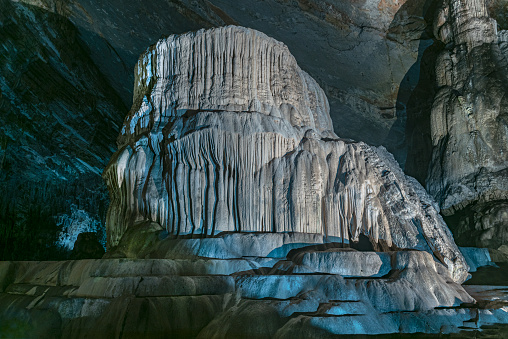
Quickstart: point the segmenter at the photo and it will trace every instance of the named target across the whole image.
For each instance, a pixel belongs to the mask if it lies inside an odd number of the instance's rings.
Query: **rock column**
[[[428,190],[439,203],[443,214],[448,216],[448,223],[461,245],[497,247],[508,242],[508,83],[506,32],[497,32],[496,21],[489,16],[485,0],[445,0],[438,9],[434,23],[434,35],[446,45],[439,56],[436,65],[437,91],[431,111],[431,131],[433,154],[426,183]]]

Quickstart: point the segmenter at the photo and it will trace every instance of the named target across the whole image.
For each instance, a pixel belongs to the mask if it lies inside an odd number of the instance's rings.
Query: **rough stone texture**
[[[490,257],[489,249],[485,248],[463,247],[458,248],[464,256],[466,261],[470,268],[469,272],[475,272],[479,267],[490,266],[495,266],[494,261],[497,261]]]
[[[78,236],[73,248],[71,255],[71,259],[101,259],[105,252],[104,248],[98,239],[96,233],[88,232],[81,232]]]
[[[163,35],[178,34],[192,30],[235,24],[259,30],[287,44],[300,63],[323,87],[331,103],[331,115],[337,135],[387,147],[403,163],[405,156],[404,132],[405,124],[405,107],[408,95],[418,80],[419,74],[418,66],[421,54],[428,42],[420,43],[420,37],[429,38],[425,31],[432,19],[426,17],[430,2],[421,0],[403,1],[369,0],[365,1],[307,0],[292,1],[280,0],[253,1],[249,0],[234,1],[224,0],[153,0],[149,4],[136,1],[122,1],[114,0],[100,3],[92,0],[21,0],[68,18],[76,25],[89,48],[91,57],[123,99],[128,106],[132,96],[132,68],[147,45],[153,44]]]
[[[426,75],[422,68],[425,54],[441,48],[435,42],[431,49],[431,29],[435,4],[431,1],[362,1],[309,0],[301,1],[271,0],[260,1],[198,0],[156,0],[146,3],[130,0],[99,2],[91,0],[35,0],[3,1],[2,6],[2,24],[9,23],[12,13],[21,26],[33,20],[40,22],[39,28],[28,24],[26,36],[30,36],[30,44],[17,39],[13,46],[19,51],[30,45],[29,51],[39,51],[35,56],[53,53],[52,47],[35,48],[34,43],[45,45],[48,39],[64,58],[50,58],[50,67],[63,74],[77,73],[68,60],[78,61],[78,70],[92,68],[101,72],[111,85],[104,86],[93,83],[88,89],[90,96],[71,90],[73,86],[64,86],[51,93],[53,102],[69,101],[74,103],[66,106],[69,116],[81,117],[89,107],[96,107],[101,114],[83,120],[93,126],[108,126],[114,129],[104,116],[112,113],[115,124],[119,122],[115,112],[125,111],[118,102],[119,95],[127,106],[131,104],[133,78],[132,68],[141,52],[163,34],[171,34],[235,23],[254,28],[286,43],[299,61],[301,66],[319,82],[330,99],[333,126],[338,135],[384,146],[393,153],[399,163],[404,164],[406,147],[418,157],[410,160],[407,170],[423,184],[431,156],[430,117],[415,120],[409,117],[409,131],[405,131],[406,113],[411,116],[415,100],[430,105],[433,89],[414,87]],[[16,127],[15,139],[32,150],[20,149],[10,136],[0,136],[0,160],[19,169],[18,173],[37,176],[45,171],[54,183],[56,174],[74,172],[79,179],[75,184],[48,184],[43,190],[46,195],[13,185],[8,191],[21,197],[15,200],[30,201],[33,207],[14,210],[12,206],[0,209],[0,219],[8,221],[4,229],[14,229],[22,234],[28,227],[47,243],[57,216],[60,228],[66,228],[65,223],[78,224],[81,218],[73,213],[74,208],[56,197],[68,196],[77,210],[86,212],[91,221],[99,225],[105,202],[104,190],[96,174],[92,171],[95,167],[102,169],[110,151],[111,140],[106,141],[107,147],[95,145],[112,137],[100,134],[101,128],[90,128],[88,124],[69,124],[66,119],[61,120],[86,140],[90,131],[98,131],[101,137],[94,137],[89,150],[101,159],[84,157],[81,142],[63,142],[54,136],[70,132],[52,119],[42,119],[37,124],[39,133],[34,134],[29,124]],[[506,29],[506,0],[495,0],[488,3],[490,12],[496,19],[500,28]],[[22,89],[29,88],[32,93],[46,92],[50,87],[35,81],[32,87],[14,77],[9,85],[16,87],[22,102],[28,97]],[[35,244],[19,239],[6,244],[12,248],[4,253],[28,253],[24,248],[36,248]],[[71,159],[77,156],[93,169],[60,155],[60,144]],[[103,110],[102,99],[95,105],[92,99],[102,98],[117,107]],[[21,136],[26,132],[34,137],[36,147]],[[13,111],[18,118],[23,119],[23,110],[16,106]],[[17,55],[11,46],[6,46],[6,55]],[[61,51],[79,51],[79,57],[73,57]],[[33,15],[20,16],[13,6]],[[479,214],[487,214],[491,207],[479,208]],[[13,74],[23,74],[24,68],[16,68]],[[33,158],[44,166],[27,166],[34,163]],[[45,221],[36,224],[32,222],[35,217]],[[59,118],[68,117],[57,109]],[[95,187],[97,194],[90,194],[91,187]],[[54,203],[47,205],[48,195]],[[45,78],[35,73],[34,79]],[[495,233],[485,237],[501,237]],[[61,76],[51,76],[52,82]],[[78,48],[73,37],[80,43]],[[19,182],[28,182],[24,177]]]
[[[438,8],[434,25],[434,35],[447,46],[438,56],[436,64],[436,84],[438,88],[432,108],[430,125],[433,149],[432,158],[426,183],[428,191],[437,199],[444,215],[451,216],[448,221],[461,245],[496,247],[508,242],[508,211],[506,202],[508,198],[508,103],[507,99],[508,67],[506,43],[506,31],[497,32],[495,20],[489,17],[485,0],[454,1],[445,1]]]
[[[366,252],[337,248],[321,250],[300,243],[297,255],[289,254],[278,259],[259,257],[240,257],[223,259],[190,257],[186,259],[113,259],[48,262],[0,262],[0,334],[7,337],[78,338],[93,336],[97,338],[124,337],[149,338],[160,336],[215,338],[234,337],[286,337],[301,338],[329,336],[335,334],[376,334],[424,332],[429,333],[454,333],[465,327],[475,330],[484,325],[508,322],[506,296],[481,286],[466,286],[476,296],[476,300],[450,278],[448,270],[428,253],[420,251]],[[336,270],[342,258],[356,266],[343,278]],[[303,264],[315,273],[295,271]],[[374,268],[371,262],[383,262],[379,268]],[[260,235],[260,243],[267,238]],[[334,256],[335,266],[329,259]],[[182,239],[183,243],[195,239]]]
[[[104,173],[112,198],[108,216],[108,245],[112,248],[118,244],[125,231],[143,221],[153,221],[173,236],[190,235],[214,236],[222,232],[285,232],[310,233],[340,238],[342,242],[358,242],[361,234],[367,236],[375,247],[382,249],[396,248],[424,250],[432,253],[449,267],[451,275],[458,281],[463,281],[467,274],[467,266],[450,233],[435,208],[432,200],[415,180],[405,176],[393,158],[386,150],[340,139],[333,133],[325,95],[313,79],[300,69],[285,45],[257,31],[233,26],[171,37],[159,41],[141,56],[136,69],[136,88],[133,108],[126,119],[119,138],[119,148]]]
[[[508,0],[492,0],[487,2],[488,10],[491,17],[495,19],[498,25],[498,31],[504,30],[508,29]]]
[[[295,256],[292,260],[299,264],[288,268],[294,273],[328,273],[337,274],[346,277],[362,276],[369,277],[379,277],[386,276],[392,268],[391,263],[391,256],[389,252],[365,252],[360,255],[355,251],[346,251],[342,249],[334,249],[327,251],[305,252]]]
[[[126,109],[121,100],[89,56],[86,46],[80,38],[78,30],[67,19],[36,7],[6,0],[0,0],[0,105],[0,189],[3,193],[0,199],[0,258],[21,260],[50,259],[62,258],[59,248],[64,252],[71,249],[78,233],[84,231],[104,233],[104,222],[108,201],[107,190],[101,178],[101,173],[114,148],[115,138],[110,133],[119,129]]]
[[[156,0],[146,3],[130,0],[99,2],[91,0],[3,0],[0,10],[3,55],[0,60],[1,74],[5,81],[2,90],[0,109],[3,128],[0,132],[0,185],[14,197],[0,202],[0,239],[5,241],[0,257],[6,259],[61,259],[72,247],[78,232],[104,231],[104,215],[107,198],[105,189],[98,175],[112,152],[113,136],[109,131],[118,129],[125,107],[131,105],[133,76],[132,70],[140,53],[163,35],[237,23],[258,29],[288,44],[304,66],[321,84],[331,100],[334,129],[341,135],[388,147],[400,162],[404,159],[404,113],[396,107],[403,107],[404,95],[416,81],[419,73],[411,65],[418,60],[418,40],[427,23],[422,14],[427,11],[423,1],[367,1],[362,3],[347,1],[252,1]],[[63,234],[56,245],[48,247],[60,230]],[[29,228],[36,237],[23,237]]]

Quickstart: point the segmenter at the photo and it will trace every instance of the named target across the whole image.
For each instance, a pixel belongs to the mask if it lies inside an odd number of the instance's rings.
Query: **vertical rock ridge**
[[[431,111],[431,133],[433,153],[426,184],[429,191],[439,203],[444,214],[451,217],[450,222],[463,246],[487,246],[497,248],[508,241],[506,230],[507,212],[505,203],[508,198],[508,122],[507,82],[508,76],[506,45],[506,31],[497,32],[497,22],[489,16],[486,0],[445,0],[437,10],[434,31],[436,36],[447,45],[438,57],[436,64],[436,84],[438,88]]]

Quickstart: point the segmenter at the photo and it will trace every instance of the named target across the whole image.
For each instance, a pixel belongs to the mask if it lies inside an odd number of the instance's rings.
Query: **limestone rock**
[[[117,246],[126,231],[141,222],[152,221],[173,236],[195,235],[212,237],[224,232],[309,233],[339,238],[342,243],[357,242],[363,233],[377,249],[397,248],[422,250],[432,253],[447,266],[456,281],[463,281],[467,274],[467,266],[432,200],[415,180],[405,176],[393,158],[386,150],[338,138],[333,132],[326,97],[314,80],[299,68],[286,46],[257,31],[233,26],[221,28],[175,36],[161,40],[140,57],[136,70],[134,106],[126,119],[119,138],[119,149],[103,173],[112,197],[107,221],[109,247]]]
[[[404,150],[405,106],[408,94],[418,79],[420,52],[430,42],[425,32],[432,19],[426,16],[429,3],[425,1],[387,1],[369,0],[365,1],[305,0],[292,1],[266,0],[262,4],[248,0],[181,0],[177,1],[153,0],[149,4],[131,0],[113,0],[101,3],[91,0],[78,0],[71,2],[64,0],[21,0],[24,4],[29,4],[68,18],[79,30],[90,51],[90,56],[127,105],[131,104],[133,75],[131,69],[147,46],[156,42],[162,35],[179,34],[187,31],[235,24],[259,30],[288,45],[302,67],[321,83],[331,103],[331,114],[336,132],[341,136],[387,147],[400,161],[404,160]],[[140,13],[150,19],[142,20]],[[423,36],[425,42],[418,40]]]
[[[0,262],[0,272],[10,272],[0,276],[0,333],[9,337],[31,337],[50,338],[85,337],[93,334],[96,338],[125,337],[150,338],[161,334],[178,337],[243,337],[257,333],[263,336],[305,338],[336,334],[376,334],[424,332],[428,333],[457,332],[468,321],[476,317],[475,329],[483,325],[508,322],[508,311],[498,296],[503,294],[483,293],[481,287],[470,287],[479,301],[478,305],[459,304],[475,302],[461,286],[452,281],[445,267],[436,261],[431,254],[422,251],[364,252],[349,249],[317,250],[302,246],[299,251],[313,255],[304,260],[306,264],[315,268],[315,275],[278,270],[286,261],[298,266],[302,263],[299,256],[289,256],[267,262],[267,271],[247,269],[256,267],[254,258],[218,259],[112,259],[47,262]],[[381,277],[374,275],[366,276],[367,270],[345,278],[335,273],[335,268],[318,258],[331,253],[356,263],[368,264],[377,256],[389,272]],[[486,307],[492,298],[497,298],[498,307]],[[301,333],[295,333],[293,329],[301,329]]]
[[[460,247],[460,250],[464,256],[470,268],[470,272],[476,272],[479,267],[490,266],[495,266],[494,261],[497,261],[491,258],[490,250],[486,248],[462,247]]]
[[[434,33],[447,46],[437,58],[436,73],[438,90],[434,99],[431,115],[431,130],[433,153],[426,184],[429,191],[439,203],[444,215],[451,216],[449,222],[461,244],[469,246],[486,246],[497,248],[508,241],[507,225],[508,213],[506,201],[508,197],[508,109],[507,92],[508,74],[505,32],[497,32],[496,23],[488,14],[486,2],[482,0],[454,1],[443,1],[434,23]]]
[[[105,236],[105,214],[108,204],[108,192],[100,175],[115,146],[115,136],[110,132],[119,130],[126,108],[118,96],[89,57],[87,47],[75,26],[64,17],[16,1],[0,0],[0,129],[0,191],[5,192],[0,198],[0,260],[54,260],[66,258],[79,232],[93,231]],[[66,231],[65,236],[59,237],[61,231]]]

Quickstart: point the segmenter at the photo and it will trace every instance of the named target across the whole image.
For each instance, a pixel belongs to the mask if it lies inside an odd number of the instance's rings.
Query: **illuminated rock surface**
[[[361,3],[346,1],[293,1],[267,0],[265,7],[251,1],[205,0],[154,0],[149,5],[131,0],[102,2],[90,0],[33,0],[14,1],[4,0],[1,7],[2,29],[2,90],[2,129],[0,134],[1,185],[14,196],[0,200],[0,227],[5,232],[0,241],[6,239],[2,259],[54,258],[46,248],[21,236],[22,230],[29,228],[47,244],[57,229],[62,229],[63,236],[74,240],[80,231],[101,231],[104,226],[104,213],[107,202],[106,190],[98,175],[110,155],[114,136],[109,131],[118,127],[124,111],[117,92],[128,106],[131,102],[133,74],[132,68],[141,52],[163,34],[177,33],[234,22],[263,31],[288,45],[302,67],[320,83],[329,98],[334,129],[338,135],[388,147],[400,164],[404,162],[404,150],[415,133],[405,130],[405,114],[408,97],[422,95],[411,91],[421,76],[419,70],[423,52],[432,42],[433,7],[423,1],[366,1]],[[479,206],[469,220],[476,219],[487,231],[477,230],[474,238],[498,248],[502,233],[494,232],[503,221],[504,206]],[[424,183],[432,146],[429,128],[425,132],[429,139],[424,142],[418,138],[413,144],[428,149],[426,159],[403,169]],[[496,17],[500,30],[506,28],[506,3],[501,0],[488,2],[490,15]],[[76,209],[86,214],[88,222],[69,229],[68,224],[78,224],[81,218],[73,213]],[[449,224],[465,224],[459,228],[462,235],[468,234],[470,222],[458,220]],[[73,241],[66,241],[57,244],[69,249]],[[498,40],[502,51],[506,49],[503,37]],[[420,176],[407,168],[412,166],[422,172]],[[141,20],[138,13],[145,13],[149,20]],[[9,230],[13,228],[16,240]],[[30,38],[17,39],[18,35]],[[58,119],[49,118],[55,113]]]
[[[97,338],[123,337],[150,338],[156,335],[203,338],[246,337],[303,338],[328,336],[333,334],[442,333],[465,331],[464,337],[469,337],[481,326],[508,322],[506,287],[460,286],[450,279],[447,269],[429,254],[421,251],[367,252],[337,248],[319,249],[308,247],[293,255],[274,257],[246,257],[219,259],[212,256],[183,259],[112,259],[51,262],[0,262],[0,333],[6,337],[75,338],[90,336]],[[474,304],[468,293],[473,293],[478,304]],[[341,268],[340,276],[334,266]]]
[[[148,3],[135,0],[114,0],[103,2],[92,0],[1,0],[0,5],[0,92],[0,188],[10,193],[0,200],[0,259],[46,260],[60,258],[59,249],[70,250],[78,232],[104,231],[104,216],[108,205],[107,192],[100,175],[114,148],[115,133],[132,101],[134,79],[132,69],[141,53],[162,36],[235,23],[261,30],[287,44],[307,71],[319,80],[331,101],[335,129],[341,136],[385,146],[391,150],[400,146],[404,127],[395,116],[395,104],[400,81],[406,82],[405,73],[417,59],[418,38],[426,26],[421,14],[424,1],[406,5],[402,1],[385,3],[373,0],[362,3],[355,1],[291,1],[269,0],[262,4],[248,0],[237,1],[209,0],[153,0]],[[62,229],[62,241],[50,248],[46,248]],[[23,237],[26,229],[37,235],[31,238]],[[87,223],[80,217],[86,214]]]
[[[448,267],[454,280],[464,282],[468,268],[450,233],[425,190],[413,179],[405,176],[391,155],[383,149],[338,138],[333,132],[326,97],[315,81],[300,69],[285,45],[256,31],[234,26],[176,36],[161,40],[140,57],[136,70],[134,106],[126,119],[119,138],[119,149],[103,174],[111,193],[111,203],[108,213],[108,243],[111,249],[118,245],[125,232],[141,222],[151,221],[159,225],[171,236],[215,236],[223,232],[305,233],[338,238],[340,243],[359,242],[361,234],[368,238],[373,248],[385,250],[394,248],[423,250],[433,254]],[[272,237],[267,234],[264,246],[270,249]]]
[[[135,0],[113,0],[100,2],[93,0],[1,0],[0,5],[0,114],[0,188],[9,193],[0,198],[0,260],[44,260],[60,258],[58,249],[70,250],[79,232],[104,231],[105,212],[108,204],[107,189],[99,176],[113,152],[115,139],[126,110],[132,104],[133,84],[133,68],[140,54],[162,36],[235,23],[260,30],[287,44],[305,70],[320,82],[332,104],[333,127],[341,136],[385,146],[391,150],[403,140],[403,126],[395,116],[395,104],[400,81],[406,81],[405,73],[417,59],[418,38],[426,26],[421,14],[424,1],[406,5],[404,1],[393,2],[365,1],[291,1],[269,0],[262,3],[245,0],[153,0],[148,3]],[[57,245],[48,248],[47,243],[54,243],[60,229],[62,233]],[[27,228],[35,237],[24,237]]]
[[[164,336],[209,338],[236,337],[315,338],[340,334],[446,333],[464,331],[466,337],[483,325],[508,323],[505,288],[461,287],[469,269],[429,194],[413,179],[404,175],[387,150],[338,138],[331,130],[327,100],[317,83],[300,69],[284,45],[254,30],[230,27],[170,37],[149,48],[137,65],[134,104],[118,140],[119,147],[104,174],[113,199],[108,215],[109,250],[104,259],[57,262],[0,262],[0,333],[15,337],[145,337]],[[463,249],[473,267],[490,264],[489,252]]]
[[[438,88],[431,111],[431,130],[433,153],[426,184],[429,191],[439,203],[444,215],[449,216],[448,222],[460,244],[466,246],[481,246],[497,248],[508,242],[508,74],[507,31],[497,32],[497,22],[488,15],[486,0],[455,1],[444,1],[437,10],[434,30],[436,37],[447,46],[437,57],[436,70],[436,84]]]
[[[409,97],[417,100],[433,91],[434,79],[420,92],[414,91],[415,85],[423,77],[424,55],[432,49],[445,48],[435,41],[432,29],[434,6],[431,1],[367,1],[305,0],[295,1],[267,0],[261,4],[248,0],[154,0],[149,3],[130,0],[99,2],[92,0],[2,0],[0,8],[2,25],[1,48],[5,51],[1,57],[2,94],[0,101],[2,128],[0,132],[0,184],[9,192],[0,203],[0,226],[5,233],[0,237],[3,259],[52,258],[56,246],[48,250],[33,239],[45,238],[40,244],[48,244],[59,227],[67,238],[58,244],[68,249],[80,231],[103,230],[107,193],[99,175],[111,153],[115,135],[109,132],[118,128],[125,111],[119,97],[130,107],[132,97],[133,67],[140,53],[164,34],[171,34],[235,23],[257,29],[287,44],[301,66],[319,82],[329,99],[334,130],[338,135],[386,147],[402,165],[406,147],[416,146],[412,153],[424,158],[401,167],[424,184],[431,155],[430,121],[410,123],[425,131],[405,130],[406,112],[411,110]],[[504,237],[498,232],[493,232],[502,221],[504,206],[478,207],[476,226],[481,224],[491,230],[473,237],[485,243]],[[501,30],[507,28],[507,0],[488,1],[489,14],[497,20],[500,38],[498,42],[502,51],[507,49]],[[26,228],[36,235],[31,239],[21,236]],[[461,234],[468,234],[468,227],[461,227]],[[87,223],[79,224],[86,212]],[[429,106],[434,94],[429,94]]]
[[[331,103],[334,128],[339,135],[373,144],[386,146],[391,152],[404,152],[404,113],[400,109],[418,78],[418,64],[420,39],[430,22],[426,15],[429,3],[425,1],[389,1],[369,0],[365,1],[305,0],[294,1],[266,0],[262,4],[248,0],[152,0],[149,4],[131,0],[114,0],[99,3],[93,0],[22,0],[22,3],[43,8],[67,18],[79,29],[80,34],[90,50],[90,56],[127,104],[131,104],[133,75],[132,67],[145,48],[160,39],[161,35],[177,34],[193,30],[234,24],[252,28],[263,32],[288,45],[302,67],[321,83]]]

